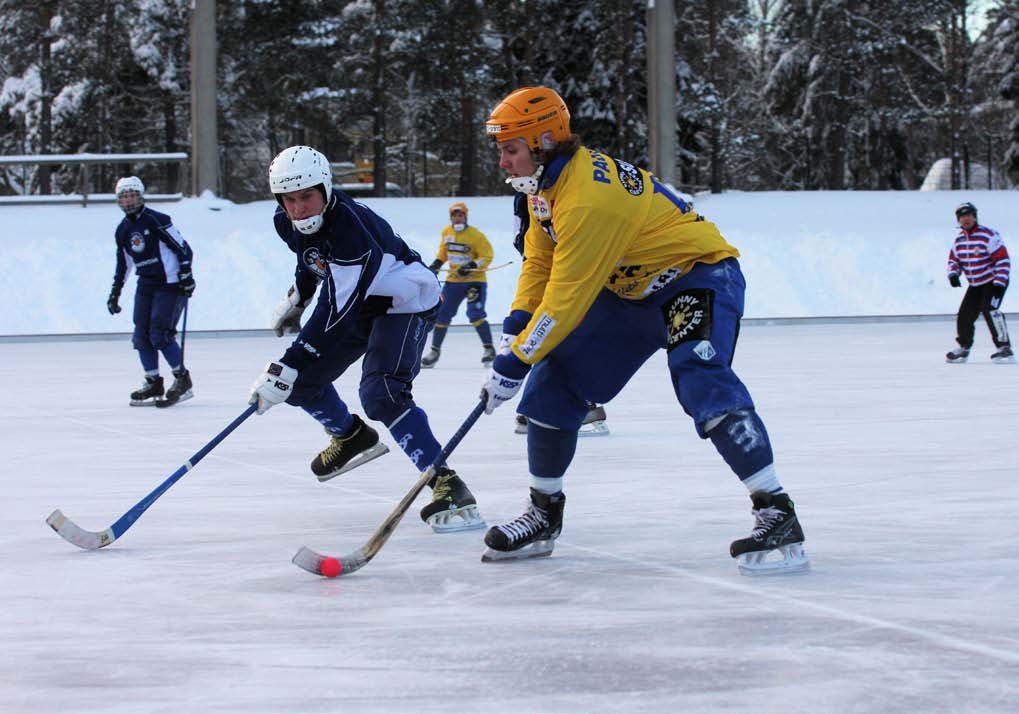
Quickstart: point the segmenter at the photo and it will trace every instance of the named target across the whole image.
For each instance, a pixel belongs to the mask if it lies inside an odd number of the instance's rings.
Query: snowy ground
[[[189,338],[187,348],[198,396],[172,410],[128,409],[126,396],[141,378],[128,340],[0,343],[8,408],[0,416],[5,458],[2,464],[4,585],[0,592],[0,700],[4,714],[51,712],[442,712],[1014,712],[1019,698],[1019,571],[1015,547],[1019,492],[1014,433],[1019,420],[1019,367],[991,365],[985,327],[979,324],[975,362],[961,367],[943,364],[955,330],[948,321],[745,326],[736,363],[772,433],[780,476],[798,504],[814,569],[807,575],[765,579],[741,578],[727,554],[728,542],[750,531],[749,499],[708,443],[700,441],[672,397],[661,359],[653,359],[608,408],[612,436],[584,439],[567,480],[566,527],[552,558],[516,564],[480,564],[482,532],[434,536],[412,512],[375,560],[358,573],[332,581],[312,576],[289,563],[301,544],[340,555],[360,546],[413,481],[411,465],[396,451],[328,484],[318,484],[306,465],[326,439],[309,418],[287,406],[248,420],[108,549],[84,553],[57,537],[43,520],[57,506],[86,529],[104,529],[244,410],[248,385],[282,346],[273,337]],[[452,458],[492,523],[518,515],[527,492],[524,439],[512,433],[512,407],[482,418]],[[454,330],[438,367],[421,375],[414,391],[441,440],[451,434],[472,407],[482,374],[475,336]],[[342,378],[341,394],[353,395],[356,376]]]

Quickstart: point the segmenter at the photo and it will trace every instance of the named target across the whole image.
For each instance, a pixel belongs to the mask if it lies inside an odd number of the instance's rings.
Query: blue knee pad
[[[406,412],[416,406],[411,395],[411,385],[396,379],[379,376],[372,376],[361,383],[359,390],[360,401],[368,418],[389,425]]]
[[[577,442],[577,431],[556,429],[541,426],[531,421],[528,426],[528,453],[529,471],[534,476],[548,478],[558,478],[564,475],[574,456]]]
[[[772,463],[774,459],[769,437],[763,422],[754,409],[742,409],[730,413],[718,424],[707,433],[716,449],[735,474],[743,481]]]

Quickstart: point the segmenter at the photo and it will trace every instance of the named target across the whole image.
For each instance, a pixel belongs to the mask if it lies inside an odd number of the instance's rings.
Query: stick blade
[[[329,556],[323,555],[303,545],[292,558],[293,563],[307,572],[322,576],[321,564],[323,560]],[[336,559],[341,563],[341,576],[350,574],[358,570],[368,562],[369,558],[365,557],[363,548],[353,553]]]
[[[88,531],[80,527],[64,515],[60,509],[55,509],[46,520],[47,524],[59,535],[67,541],[80,548],[87,550],[96,550],[112,543],[116,538],[112,529],[96,532]]]

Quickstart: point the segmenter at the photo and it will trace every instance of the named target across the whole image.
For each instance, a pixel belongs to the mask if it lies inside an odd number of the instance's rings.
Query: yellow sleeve
[[[560,195],[555,211],[554,228],[556,239],[553,249],[532,255],[530,243],[518,287],[518,299],[514,301],[513,309],[526,309],[534,304],[532,320],[513,345],[513,352],[526,363],[534,364],[544,357],[578,326],[633,240],[647,204],[634,196],[632,201],[606,201],[595,191],[583,191],[578,195]],[[537,289],[540,278],[547,275],[540,297]]]
[[[436,259],[439,260],[444,264],[448,261],[448,255],[446,238],[450,228],[448,227],[443,230],[440,239],[440,243]]]
[[[525,235],[525,254],[526,258],[523,262],[514,298],[511,304],[511,311],[522,310],[533,314],[542,301],[546,285],[550,276],[554,253],[555,245],[542,229],[532,214],[528,229]]]
[[[476,240],[473,246],[473,254],[472,259],[482,268],[486,268],[490,266],[494,257],[494,251],[489,240],[480,230],[474,229]]]

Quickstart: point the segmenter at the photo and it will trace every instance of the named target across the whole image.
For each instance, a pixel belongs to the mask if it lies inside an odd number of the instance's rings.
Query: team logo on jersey
[[[447,244],[447,251],[457,253],[470,253],[470,248],[467,244],[453,242],[449,241]]]
[[[551,218],[551,209],[548,201],[544,198],[540,196],[535,195],[530,197],[530,204],[533,212],[537,219],[542,220]]]
[[[306,268],[313,273],[320,279],[325,279],[327,275],[327,269],[325,261],[317,247],[309,247],[303,252],[302,259]]]
[[[644,182],[643,177],[639,169],[627,162],[612,158],[617,168],[617,174],[621,184],[631,195],[641,195],[644,191]]]
[[[680,293],[662,307],[667,333],[667,348],[669,352],[683,342],[694,340],[703,341],[710,341],[712,322],[712,310],[714,290],[697,288],[686,290]],[[702,359],[706,359],[703,354],[697,353]]]
[[[131,251],[139,254],[145,250],[146,242],[144,236],[140,233],[131,233],[129,240]]]

